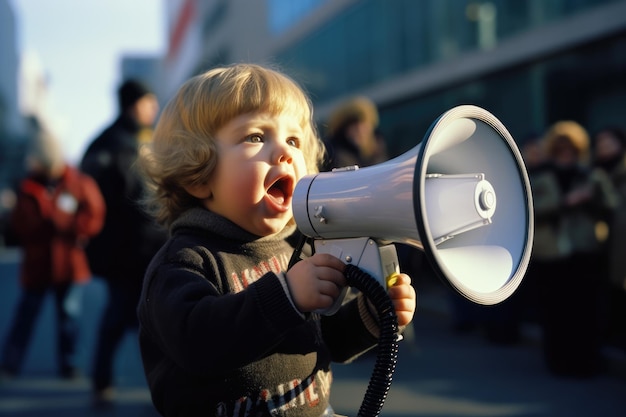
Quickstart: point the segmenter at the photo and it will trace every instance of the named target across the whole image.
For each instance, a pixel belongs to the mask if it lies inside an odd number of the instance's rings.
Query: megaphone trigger
[[[385,281],[386,283],[386,288],[389,288],[394,286],[397,281],[399,274],[396,272],[393,273],[386,277]]]

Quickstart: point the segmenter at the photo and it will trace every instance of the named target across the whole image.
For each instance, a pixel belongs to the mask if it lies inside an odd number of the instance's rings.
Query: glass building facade
[[[328,21],[278,53],[276,60],[306,86],[316,105],[331,102],[337,98],[366,91],[373,86],[438,66],[454,73],[454,66],[464,64],[463,56],[487,54],[493,49],[524,34],[620,1],[616,0],[493,0],[489,1],[439,0],[363,0],[354,2]],[[611,34],[538,56],[526,58],[512,64],[495,62],[478,73],[457,77],[422,88],[417,93],[379,102],[381,114],[381,131],[388,138],[390,149],[394,154],[402,153],[419,142],[431,123],[444,111],[459,104],[475,104],[490,110],[506,125],[518,142],[528,135],[539,133],[554,121],[567,118],[577,120],[593,131],[607,124],[626,124],[626,26]],[[290,1],[271,0],[269,9],[269,21],[277,21],[273,13],[281,9],[283,22],[287,20],[279,4]],[[309,1],[307,12],[322,5],[325,1]]]

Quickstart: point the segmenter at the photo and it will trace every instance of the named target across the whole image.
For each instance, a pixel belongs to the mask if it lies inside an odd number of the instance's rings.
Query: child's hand
[[[342,289],[346,284],[346,280],[343,273],[345,266],[341,260],[329,254],[321,253],[317,253],[312,256],[298,262],[285,274],[293,302],[298,310],[304,313],[331,307],[334,301],[340,294]]]
[[[407,275],[402,273],[397,275],[395,283],[387,290],[394,306],[398,321],[398,326],[406,326],[411,322],[416,308],[416,294],[415,290],[411,284],[411,278]]]

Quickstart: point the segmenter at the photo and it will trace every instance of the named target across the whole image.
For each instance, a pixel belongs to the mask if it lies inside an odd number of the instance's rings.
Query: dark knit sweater
[[[147,272],[138,312],[140,323],[139,340],[145,372],[155,406],[163,416],[320,416],[327,407],[332,379],[330,361],[347,362],[375,345],[376,339],[372,334],[372,320],[362,299],[358,298],[347,303],[333,316],[302,314],[295,309],[279,277],[287,268],[293,249],[285,240],[293,228],[276,236],[260,238],[250,234],[222,217],[203,209],[191,209],[172,225],[172,236],[153,260]]]

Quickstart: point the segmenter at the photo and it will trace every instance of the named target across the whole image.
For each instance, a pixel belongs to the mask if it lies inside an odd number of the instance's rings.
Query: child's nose
[[[279,160],[279,163],[287,163],[291,164],[292,162],[292,157],[289,155],[282,155]]]
[[[285,143],[286,144],[279,144],[276,148],[274,152],[274,160],[278,163],[286,163],[291,164],[293,160],[292,153],[292,147]]]

